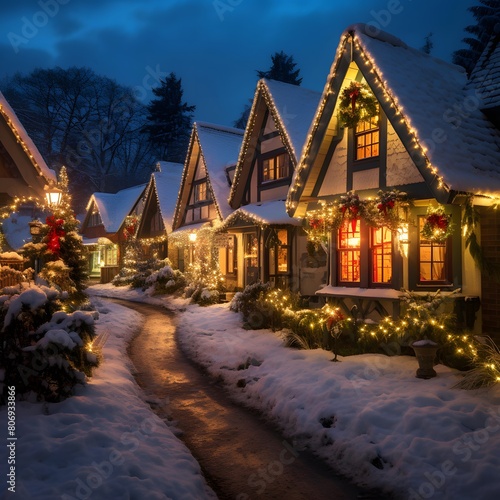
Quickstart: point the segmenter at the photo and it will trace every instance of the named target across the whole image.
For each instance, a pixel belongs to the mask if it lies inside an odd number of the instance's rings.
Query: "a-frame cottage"
[[[353,25],[343,33],[300,163],[296,170],[287,201],[289,216],[304,217],[308,220],[310,233],[318,234],[322,227],[329,242],[329,284],[318,292],[349,309],[356,305],[360,314],[398,315],[400,288],[424,292],[462,290],[456,297],[456,310],[461,324],[479,331],[481,320],[488,333],[499,332],[500,314],[484,307],[493,292],[498,301],[498,282],[493,285],[495,292],[483,290],[480,270],[481,252],[488,258],[487,249],[496,244],[493,256],[498,264],[498,242],[499,220],[491,206],[500,200],[500,132],[481,110],[483,99],[480,93],[473,91],[463,70],[408,46],[397,38],[364,25]],[[355,116],[355,110],[367,113],[356,124],[345,119]],[[376,104],[375,113],[369,114],[368,103]],[[498,108],[491,109],[498,122]],[[480,297],[483,304],[482,311],[478,311]]]
[[[228,202],[235,211],[224,221],[224,228],[236,238],[239,258],[238,286],[243,287],[260,280],[281,288],[290,288],[309,296],[314,294],[326,276],[326,255],[324,251],[307,245],[307,240],[299,219],[287,217],[285,201],[292,177],[321,95],[317,92],[277,81],[263,79],[258,82]]]
[[[16,197],[33,197],[43,200],[45,196],[44,191],[45,187],[57,181],[55,172],[48,168],[44,160],[11,107],[0,91],[0,207],[8,204]]]
[[[33,217],[37,215],[35,204],[29,199],[36,199],[41,202],[45,197],[45,189],[56,183],[57,179],[54,171],[49,169],[40,153],[4,96],[0,91],[0,206],[5,214],[9,214],[12,210],[11,206],[14,199],[20,198],[22,202],[16,208],[16,212],[2,221],[2,237],[0,241],[0,266],[22,269],[24,264],[20,256],[13,254],[11,250],[17,250],[21,247],[31,238],[29,224]],[[0,287],[12,284],[9,278],[0,277]]]
[[[128,218],[135,218],[136,225],[143,208],[143,197],[146,185],[140,185],[122,190],[114,194],[97,192],[91,196],[86,208],[86,214],[80,230],[83,237],[83,243],[89,248],[89,274],[91,278],[99,278],[101,283],[108,283],[119,271],[124,253],[124,248],[130,233],[135,233],[136,227],[130,227],[134,224]]]
[[[227,202],[230,190],[230,180],[235,167],[243,136],[243,130],[200,122],[196,122],[193,126],[173,219],[171,239],[176,242],[178,250],[178,268],[184,271],[193,258],[197,232],[204,227],[213,227],[220,224],[232,211]],[[231,241],[221,238],[219,242],[220,266],[222,274],[226,276],[227,290],[233,289],[236,273],[236,254]]]
[[[178,257],[176,249],[168,245],[168,236],[172,230],[172,221],[179,191],[183,165],[178,163],[159,161],[156,165],[145,192],[144,207],[135,236],[140,243],[145,257],[154,257],[160,259],[169,258],[174,266],[178,267]]]

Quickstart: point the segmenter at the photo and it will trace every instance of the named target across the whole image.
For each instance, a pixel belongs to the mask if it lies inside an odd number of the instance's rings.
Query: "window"
[[[420,233],[425,223],[425,217],[419,217],[419,279],[420,283],[444,282],[449,282],[448,273],[448,262],[450,253],[447,249],[447,242],[437,242],[426,240],[421,237]]]
[[[286,153],[282,153],[275,156],[270,157],[262,160],[262,181],[267,182],[287,178],[289,177],[289,158]]]
[[[393,284],[393,245],[391,232],[387,227],[377,228],[369,227],[358,219],[345,221],[338,231],[337,247],[338,285],[345,285],[351,284],[361,287],[384,287]]]
[[[371,246],[372,268],[372,283],[377,284],[390,283],[392,276],[392,233],[388,228],[384,227],[380,228],[371,228]]]
[[[153,234],[160,232],[162,229],[163,224],[162,223],[160,214],[159,210],[158,212],[157,210],[151,219],[150,224],[150,233]]]
[[[379,124],[379,117],[376,116],[371,119],[359,122],[355,130],[355,160],[361,160],[379,156],[380,131]]]
[[[273,229],[269,236],[269,242],[272,238],[273,243],[269,245],[268,256],[269,280],[275,287],[282,288],[288,286],[288,274],[290,270],[289,255],[290,257],[290,239],[287,229]]]
[[[88,226],[91,227],[97,226],[102,224],[102,220],[98,211],[97,210],[91,214],[89,220]]]
[[[340,282],[360,283],[360,264],[361,242],[360,219],[352,221],[345,221],[339,230],[338,237],[338,256],[339,270],[338,274]]]
[[[206,181],[194,185],[194,203],[195,203],[208,200],[207,191],[207,185]]]

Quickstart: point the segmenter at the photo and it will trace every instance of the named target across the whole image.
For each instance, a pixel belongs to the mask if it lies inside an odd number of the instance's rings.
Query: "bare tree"
[[[120,85],[109,78],[97,75],[91,69],[73,67],[65,70],[58,67],[51,69],[37,69],[28,75],[15,74],[7,83],[4,93],[50,167],[58,171],[65,164],[72,182],[70,187],[76,205],[81,207],[93,191],[114,191],[146,180],[153,161],[151,149],[141,136],[140,132],[146,120],[146,107],[136,100],[131,89]]]

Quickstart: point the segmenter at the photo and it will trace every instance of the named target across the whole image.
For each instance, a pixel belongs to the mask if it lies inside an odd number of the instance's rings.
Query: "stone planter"
[[[437,376],[437,374],[433,367],[434,367],[437,350],[439,349],[439,344],[427,339],[414,342],[411,345],[415,353],[419,366],[416,372],[416,377],[418,378],[427,379],[432,378]]]

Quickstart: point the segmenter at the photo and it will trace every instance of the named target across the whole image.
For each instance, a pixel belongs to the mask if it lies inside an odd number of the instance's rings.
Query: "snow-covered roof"
[[[492,36],[490,40],[478,61],[471,74],[469,88],[473,89],[478,93],[476,94],[481,100],[481,109],[487,109],[500,106],[500,32]]]
[[[302,219],[290,217],[285,210],[285,204],[284,200],[273,200],[275,201],[264,202],[246,205],[239,208],[226,218],[221,228],[227,228],[232,226],[236,222],[242,219],[252,224],[263,226],[264,225],[287,225],[302,226]]]
[[[158,203],[161,215],[164,225],[169,233],[171,230],[173,217],[179,191],[181,177],[183,168],[182,164],[170,162],[160,161],[161,171],[153,172],[151,181],[154,185],[158,198]]]
[[[196,130],[209,181],[212,188],[216,203],[219,208],[223,218],[230,214],[232,210],[227,202],[230,190],[225,168],[236,164],[242,141],[244,130],[201,122],[196,122],[194,126]]]
[[[311,134],[303,151],[301,161],[295,171],[287,201],[288,210],[292,214],[311,168],[310,148],[312,143],[320,137],[320,123],[324,126],[331,118],[332,109],[331,100],[337,100],[341,87],[345,61],[355,59],[362,74],[378,99],[382,108],[392,123],[423,176],[430,185],[443,192],[465,192],[496,197],[500,197],[500,133],[481,111],[477,97],[472,96],[467,87],[467,76],[464,69],[428,55],[421,51],[410,47],[396,37],[363,24],[349,26],[342,36],[311,130]]]
[[[417,141],[447,186],[452,190],[496,195],[500,194],[500,132],[490,123],[477,106],[471,106],[466,89],[467,77],[463,68],[447,63],[408,46],[399,40],[381,33],[375,38],[366,34],[366,25],[356,25],[352,28],[355,37],[365,54],[375,67],[386,91],[404,117],[409,127],[414,130]],[[464,117],[458,110],[465,109],[468,116]]]
[[[271,99],[271,105],[279,119],[283,128],[284,132],[288,137],[295,157],[298,161],[313,118],[321,97],[321,93],[295,85],[281,82],[273,80],[263,79],[262,84],[267,90],[268,95]]]
[[[46,182],[57,182],[57,178],[55,172],[49,168],[43,158],[14,111],[2,93],[0,91],[0,113],[16,137],[16,138],[31,161],[38,173],[45,178]]]
[[[250,147],[258,131],[254,130],[255,116],[258,111],[258,101],[260,95],[264,99],[282,139],[283,143],[289,154],[294,167],[298,162],[322,93],[294,85],[267,79],[262,79],[258,81],[253,102],[237,164],[232,187],[230,192],[229,203],[234,205],[237,191],[241,176],[246,177],[242,170],[250,165],[245,161],[248,155],[253,153]]]
[[[95,201],[105,229],[107,233],[114,233],[118,231],[126,217],[131,211],[145,190],[146,185],[135,186],[119,191],[114,194],[97,192],[92,195],[88,209],[93,199]]]

